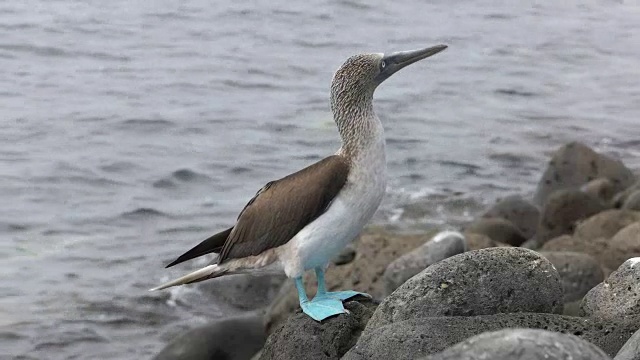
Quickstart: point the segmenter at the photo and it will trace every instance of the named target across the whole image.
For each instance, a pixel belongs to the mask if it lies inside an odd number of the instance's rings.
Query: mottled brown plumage
[[[354,156],[365,146],[368,141],[365,134],[372,134],[372,122],[364,120],[372,117],[374,113],[372,103],[373,94],[376,87],[375,80],[375,75],[379,72],[381,57],[374,54],[361,54],[350,57],[336,72],[332,80],[331,89],[331,107],[337,127],[343,141],[342,151],[349,156]]]

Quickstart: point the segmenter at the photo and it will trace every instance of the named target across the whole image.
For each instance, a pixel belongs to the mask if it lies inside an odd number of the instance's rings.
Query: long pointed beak
[[[380,83],[388,78],[393,74],[397,72],[401,69],[420,60],[421,60],[436,54],[446,49],[447,45],[437,45],[429,48],[405,51],[392,53],[383,57],[381,66],[385,66],[382,68],[380,73],[377,77],[378,83]]]

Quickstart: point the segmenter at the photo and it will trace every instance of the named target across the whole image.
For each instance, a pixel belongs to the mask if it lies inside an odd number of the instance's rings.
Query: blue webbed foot
[[[338,299],[342,301],[358,296],[361,296],[370,299],[372,298],[372,296],[368,294],[355,291],[351,290],[346,291],[326,292],[322,294],[319,294],[315,297],[321,296],[331,298]]]
[[[315,270],[318,282],[318,289],[317,293],[316,298],[331,298],[338,299],[342,301],[349,299],[356,296],[362,296],[371,299],[371,295],[350,290],[345,291],[329,292],[326,291],[326,287],[324,275],[324,270],[318,266]]]
[[[308,315],[312,318],[317,321],[321,321],[327,318],[336,315],[349,312],[343,308],[344,307],[342,303],[339,299],[326,297],[317,297],[310,301],[302,301],[300,304],[302,309],[304,313]]]

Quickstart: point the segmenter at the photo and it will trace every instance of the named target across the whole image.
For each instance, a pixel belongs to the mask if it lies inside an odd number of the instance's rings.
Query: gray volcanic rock
[[[638,330],[630,337],[614,358],[614,360],[640,360],[640,330]]]
[[[486,235],[493,240],[502,243],[508,244],[514,246],[518,246],[527,240],[517,227],[508,220],[501,218],[480,218],[465,229],[465,233],[470,233]]]
[[[449,316],[465,316],[517,312],[562,312],[562,288],[559,275],[551,263],[541,255],[533,251],[520,248],[503,247],[478,250],[457,255],[436,263],[410,279],[383,300],[368,324],[367,331],[392,323],[418,317]]]
[[[487,359],[498,360],[563,360],[567,359],[578,360],[608,360],[612,359],[596,346],[575,336],[554,332],[536,329],[507,329],[498,331],[485,333],[475,336],[453,346],[439,353],[421,359],[426,360],[483,360]]]
[[[530,239],[535,235],[540,215],[539,209],[534,205],[516,194],[502,199],[495,204],[486,212],[481,216],[485,218],[502,218],[508,220],[519,229],[526,239]]]
[[[356,342],[375,308],[375,304],[370,301],[361,303],[354,301],[345,303],[345,307],[351,314],[343,314],[329,318],[321,322],[317,322],[305,314],[300,312],[292,316],[285,322],[277,327],[269,337],[260,356],[260,360],[321,359],[340,359]]]
[[[640,258],[633,258],[624,262],[616,271],[612,272],[606,280],[588,292],[582,303],[582,311],[586,316],[610,320],[624,319],[629,316],[636,316],[640,315]],[[640,235],[637,240],[640,244]]]
[[[631,318],[621,321],[606,321],[588,318],[574,317],[553,314],[531,313],[512,313],[465,317],[440,317],[416,318],[365,331],[356,343],[342,359],[345,360],[415,359],[442,351],[451,346],[481,333],[509,328],[532,328],[572,334],[597,346],[610,356],[616,354],[627,340],[637,329],[640,323],[640,318]]]
[[[429,266],[437,262],[457,254],[463,253],[466,249],[466,243],[463,235],[458,232],[450,231],[444,231],[439,233],[423,245],[400,257],[392,262],[386,269],[383,275],[385,283],[385,289],[387,294],[392,292],[410,278],[417,274]]]
[[[574,232],[577,222],[605,210],[604,205],[590,195],[577,190],[562,190],[555,193],[549,197],[542,211],[541,217],[536,237],[539,243],[543,243],[551,239],[564,234],[570,234]]]
[[[638,211],[640,211],[640,190],[633,192],[626,200],[623,205],[623,209],[633,210]]]
[[[604,155],[597,153],[585,145],[578,142],[572,142],[561,147],[553,154],[543,175],[538,184],[534,198],[534,203],[541,205],[545,203],[550,195],[558,190],[569,189],[577,189],[591,181],[598,178],[607,178],[614,184],[614,192],[619,192],[630,186],[635,180],[634,174],[621,162]]]
[[[539,252],[552,263],[560,275],[564,292],[564,302],[566,303],[582,299],[587,292],[604,280],[604,273],[595,258],[586,254],[574,252]]]
[[[266,334],[263,327],[261,316],[253,315],[224,319],[191,330],[173,339],[153,360],[202,360],[217,359],[244,360],[249,358],[261,349],[266,339]]]
[[[640,221],[640,212],[628,210],[609,209],[590,217],[578,225],[575,231],[574,236],[587,242],[594,239],[603,238],[609,239],[622,229],[631,224]]]
[[[589,182],[582,187],[581,190],[599,200],[604,204],[610,204],[617,190],[613,182],[606,178],[599,178]]]

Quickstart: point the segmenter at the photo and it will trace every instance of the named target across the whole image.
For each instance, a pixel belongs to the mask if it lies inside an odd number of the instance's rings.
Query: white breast
[[[338,255],[345,246],[358,236],[364,226],[371,218],[377,209],[383,197],[386,186],[386,162],[384,137],[382,131],[379,137],[372,143],[353,160],[347,182],[345,186],[331,204],[325,213],[304,228],[288,243],[280,248],[279,259],[287,276],[292,277],[301,276],[305,270],[326,266],[331,259]]]

